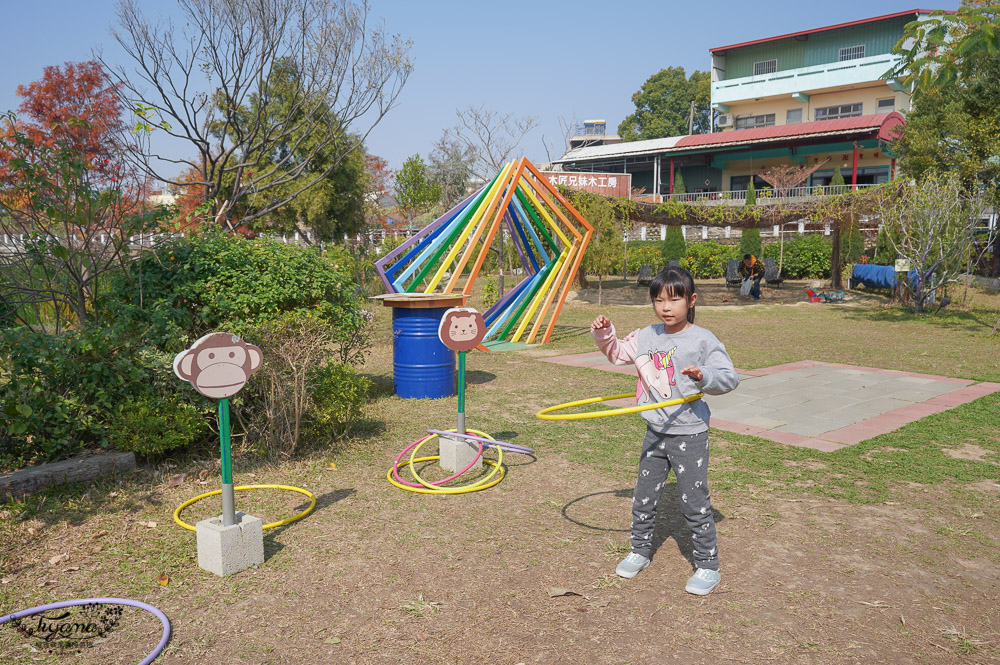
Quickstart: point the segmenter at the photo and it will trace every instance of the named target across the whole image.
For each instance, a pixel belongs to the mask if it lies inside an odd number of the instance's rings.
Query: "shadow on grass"
[[[317,513],[330,506],[351,496],[357,492],[354,488],[342,488],[316,497],[316,506],[310,514],[299,520],[270,529],[264,532],[264,556],[266,562],[286,546],[275,539],[286,530],[310,520],[315,517]],[[293,508],[296,514],[308,508],[309,501],[305,499]]]
[[[984,312],[944,308],[938,312],[934,306],[923,314],[916,314],[911,309],[901,306],[894,306],[873,310],[845,309],[848,317],[871,322],[905,323],[914,322],[957,330],[964,330],[975,333],[991,331],[997,319],[992,319]]]
[[[652,555],[655,556],[659,549],[669,540],[674,540],[680,553],[694,566],[693,548],[691,540],[692,533],[686,522],[682,513],[677,506],[671,506],[658,512],[652,540]],[[624,534],[627,540],[630,529],[613,528],[589,524],[570,515],[572,506],[593,497],[604,495],[612,495],[616,498],[632,498],[635,488],[628,487],[622,489],[591,493],[570,501],[562,509],[563,518],[572,523],[589,530]],[[671,482],[663,488],[660,499],[669,502],[672,497],[676,501],[677,493],[676,482]],[[726,519],[724,515],[713,508],[713,515],[717,524]]]
[[[578,326],[556,325],[553,329],[553,333],[549,341],[554,342],[590,335],[591,331],[589,326]]]
[[[496,379],[496,375],[490,372],[479,370],[473,370],[469,371],[466,371],[466,383],[470,385],[479,385],[489,383]]]
[[[370,374],[364,373],[359,375],[371,381],[372,385],[368,392],[368,398],[372,399],[394,395],[394,383],[392,377],[380,374]]]

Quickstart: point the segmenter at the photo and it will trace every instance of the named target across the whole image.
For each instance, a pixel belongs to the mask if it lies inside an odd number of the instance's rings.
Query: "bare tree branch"
[[[175,187],[201,187],[213,208],[227,200],[226,221],[234,227],[277,210],[331,174],[348,154],[357,148],[393,106],[412,68],[407,56],[410,43],[369,24],[369,6],[345,0],[178,0],[184,23],[178,30],[169,19],[152,21],[141,13],[138,0],[120,0],[115,38],[133,61],[131,68],[106,66],[118,80],[126,107],[146,109],[152,125],[168,135],[190,143],[197,156],[187,160],[157,158],[146,165],[148,175]],[[281,66],[295,69],[296,89],[276,100],[272,74]],[[182,162],[200,172],[200,179],[181,180],[169,167]],[[284,186],[308,172],[312,176],[290,193]],[[323,155],[323,169],[315,170],[318,156]]]
[[[451,133],[457,140],[476,153],[476,160],[473,166],[473,174],[483,182],[487,182],[506,164],[516,157],[518,147],[525,135],[537,126],[537,119],[531,116],[515,117],[513,113],[503,114],[488,110],[482,106],[478,108],[472,107],[455,112],[460,122]]]

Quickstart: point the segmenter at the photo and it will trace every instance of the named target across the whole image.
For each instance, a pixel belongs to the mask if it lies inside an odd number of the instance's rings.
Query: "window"
[[[735,124],[736,129],[743,129],[759,127],[767,127],[775,125],[775,114],[771,114],[740,117],[736,117]]]
[[[841,48],[839,50],[839,61],[846,61],[865,57],[865,45],[860,45]]]
[[[881,99],[877,101],[877,113],[888,113],[894,111],[895,102],[895,98],[889,98],[885,99]]]
[[[815,120],[826,120],[838,118],[845,118],[858,116],[862,116],[862,103],[854,103],[821,108],[817,108],[815,112]]]
[[[794,108],[786,111],[786,117],[785,124],[796,124],[802,122],[802,108]]]
[[[776,72],[776,59],[773,59],[764,61],[755,62],[753,68],[753,76],[773,73]]]

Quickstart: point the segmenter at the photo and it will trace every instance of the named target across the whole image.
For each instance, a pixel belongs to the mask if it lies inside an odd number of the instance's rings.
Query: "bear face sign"
[[[220,332],[206,335],[195,342],[192,347],[178,354],[174,359],[173,368],[176,375],[183,380],[190,382],[199,393],[209,398],[218,399],[228,398],[238,392],[246,383],[250,376],[260,368],[262,363],[262,352],[258,347],[245,342],[235,335]]]
[[[444,313],[439,328],[439,337],[444,345],[449,349],[462,352],[473,350],[479,345],[486,333],[486,326],[482,316],[477,310],[469,308],[451,308]]]

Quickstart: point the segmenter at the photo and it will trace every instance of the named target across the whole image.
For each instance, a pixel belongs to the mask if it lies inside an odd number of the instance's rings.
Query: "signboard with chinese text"
[[[574,190],[586,191],[607,196],[612,196],[624,198],[630,198],[631,188],[631,174],[625,173],[601,173],[548,171],[542,173],[553,186],[564,186]]]

